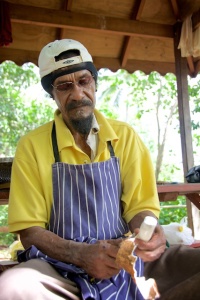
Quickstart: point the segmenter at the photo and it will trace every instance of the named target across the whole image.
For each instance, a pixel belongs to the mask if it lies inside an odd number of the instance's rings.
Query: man
[[[39,57],[39,65],[42,86],[54,99],[58,107],[54,120],[40,127],[20,139],[13,164],[9,208],[9,227],[11,232],[18,232],[22,243],[26,251],[19,255],[20,265],[4,273],[0,281],[1,299],[137,299],[144,299],[128,273],[117,265],[116,258],[122,238],[129,230],[136,233],[145,216],[159,217],[160,210],[153,169],[148,151],[134,130],[128,125],[122,122],[107,119],[95,109],[95,95],[97,79],[97,72],[90,55],[85,47],[77,41],[65,39],[48,44],[42,50]],[[165,239],[162,228],[158,225],[151,240],[147,242],[137,239],[137,247],[134,253],[138,256],[136,267],[139,276],[143,275],[143,262],[155,262],[165,250]]]

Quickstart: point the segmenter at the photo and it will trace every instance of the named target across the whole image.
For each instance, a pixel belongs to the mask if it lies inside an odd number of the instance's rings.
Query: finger
[[[161,246],[157,248],[153,251],[146,250],[146,251],[144,250],[139,249],[141,248],[136,248],[135,253],[138,256],[145,262],[148,262],[153,261],[159,258],[165,250],[165,246],[161,245],[163,246]]]

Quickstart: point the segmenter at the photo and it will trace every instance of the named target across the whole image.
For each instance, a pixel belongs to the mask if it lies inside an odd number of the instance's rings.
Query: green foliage
[[[188,91],[189,91],[190,102],[191,114],[191,121],[192,131],[193,145],[194,161],[194,165],[199,165],[200,163],[199,153],[200,139],[200,96],[199,92],[200,88],[200,76],[199,74],[196,78],[192,78],[188,77],[189,87]]]
[[[186,207],[182,207],[182,205],[186,205],[186,201],[184,197],[183,196],[179,196],[176,201],[171,201],[161,202],[161,212],[160,215],[159,222],[161,225],[165,225],[171,223],[171,222],[175,222],[179,223],[183,217],[186,217],[187,215],[187,209]],[[165,206],[168,205],[175,206],[172,208],[162,208],[164,206]],[[180,207],[177,207],[178,206]]]
[[[35,86],[39,83],[39,77],[36,68],[33,64],[28,64],[21,67],[18,66],[12,62],[5,62],[0,65],[1,86],[0,87],[1,114],[0,131],[0,156],[4,156],[8,157],[14,155],[17,143],[20,137],[21,136],[38,126],[47,122],[53,118],[54,103],[42,92],[40,97],[36,97],[35,89],[39,89],[37,88],[33,89],[30,95],[24,94],[30,87]],[[0,233],[0,245],[9,245],[16,239],[15,235],[8,233]],[[7,206],[0,206],[0,226],[7,226]]]
[[[1,86],[0,87],[1,115],[0,132],[0,154],[6,156],[13,156],[16,148],[17,143],[20,137],[34,128],[35,128],[53,118],[53,102],[51,101],[44,95],[40,100],[35,98],[34,92],[29,96],[25,95],[25,92],[29,87],[34,86],[39,82],[39,76],[35,72],[36,67],[32,64],[25,65],[21,68],[12,62],[5,62],[0,65]]]
[[[176,165],[174,163],[168,164],[163,163],[162,166],[162,168],[159,175],[160,181],[169,182],[177,183],[180,182],[184,182],[183,173],[182,169],[181,169]],[[169,159],[170,157],[171,156],[169,152]]]
[[[178,132],[179,127],[178,116],[177,94],[176,77],[172,74],[167,74],[163,77],[155,71],[147,75],[139,71],[131,74],[123,70],[118,70],[115,74],[104,70],[99,76],[99,86],[98,107],[104,114],[106,104],[106,115],[113,118],[120,119],[127,122],[134,127],[148,146],[155,164],[158,158],[162,144],[166,144],[165,135],[165,129],[170,126]],[[174,156],[173,145],[167,150],[167,162],[161,160],[162,167],[159,171],[159,180],[169,182],[183,182],[183,176],[182,165],[176,165],[177,160]],[[160,220],[161,224],[167,224],[171,222],[179,222],[183,217],[187,215],[187,211],[185,207],[178,207],[180,208],[161,209]],[[154,113],[156,122],[155,127],[151,127],[151,133],[147,125],[153,126],[148,122],[148,118],[151,118]],[[175,202],[165,202],[165,205],[179,205],[180,199]],[[111,113],[108,114],[109,109]]]
[[[8,218],[8,209],[7,205],[0,205],[0,227],[4,226],[8,226],[7,220]],[[10,245],[16,238],[17,237],[13,234],[9,233],[0,233],[0,245]]]

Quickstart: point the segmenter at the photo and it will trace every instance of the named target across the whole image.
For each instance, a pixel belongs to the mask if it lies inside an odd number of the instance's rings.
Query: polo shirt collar
[[[99,134],[101,141],[105,142],[114,140],[118,140],[118,138],[116,134],[106,119],[100,112],[95,109],[94,112],[94,117],[92,123],[92,132],[95,134]],[[54,118],[56,126],[56,132],[58,147],[59,151],[66,147],[75,147],[75,142],[73,136],[63,120],[62,116],[59,110],[57,109],[54,114]]]

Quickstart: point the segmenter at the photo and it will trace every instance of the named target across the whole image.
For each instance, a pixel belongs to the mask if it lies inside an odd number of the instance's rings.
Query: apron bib
[[[81,241],[86,238],[93,238],[99,240],[118,238],[128,232],[128,227],[121,215],[121,208],[120,204],[121,188],[119,167],[118,158],[114,157],[114,153],[111,144],[109,144],[111,157],[108,161],[78,165],[73,165],[60,162],[56,162],[52,167],[53,179],[53,192],[54,198],[50,220],[49,229],[61,237],[67,239],[76,239]],[[58,159],[57,154],[55,154],[55,159]]]
[[[81,242],[94,243],[98,240],[113,239],[119,238],[129,231],[128,226],[122,217],[121,209],[121,187],[119,163],[118,158],[114,156],[114,152],[111,143],[108,142],[111,158],[107,161],[78,165],[73,165],[60,162],[56,138],[55,123],[52,132],[52,139],[55,161],[52,166],[53,184],[53,201],[51,215],[48,229],[61,237],[65,239]],[[62,275],[74,281],[80,287],[83,299],[108,300],[126,299],[129,300],[143,300],[142,295],[128,273],[122,270],[115,276],[106,280],[93,280],[81,269],[71,264],[67,264],[53,260],[45,255],[45,259],[54,265]],[[138,277],[143,275],[143,263],[139,257],[136,262],[136,269]],[[38,254],[37,250],[32,247],[32,251]]]

